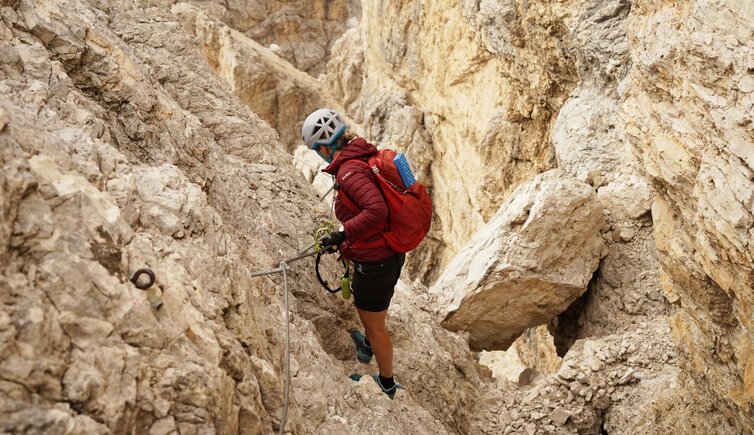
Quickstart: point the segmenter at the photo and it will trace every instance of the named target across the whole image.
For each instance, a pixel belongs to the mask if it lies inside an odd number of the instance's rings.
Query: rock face
[[[504,350],[526,329],[546,322],[564,310],[585,290],[606,249],[600,232],[605,224],[600,203],[590,186],[566,177],[559,171],[549,171],[534,178],[516,190],[487,225],[474,235],[468,245],[451,263],[431,290],[438,295],[440,307],[445,317],[442,323],[446,328],[468,332],[471,349]]]
[[[318,81],[295,67],[264,46],[216,20],[200,9],[185,3],[178,3],[172,7],[172,11],[180,20],[188,34],[194,37],[202,47],[206,58],[217,74],[226,80],[231,86],[235,95],[247,104],[252,111],[270,124],[279,134],[288,151],[293,153],[296,147],[302,143],[301,134],[301,124],[308,114],[320,107],[331,107],[345,114],[341,106]]]
[[[270,340],[257,339],[265,334],[262,324],[281,324],[275,287],[248,278],[251,270],[269,262],[251,228],[259,228],[268,207],[285,208],[292,198],[307,198],[309,187],[291,181],[288,195],[252,187],[264,179],[282,181],[288,160],[277,144],[276,133],[232,97],[222,82],[215,78],[167,10],[153,5],[143,8],[115,3],[94,7],[81,1],[51,2],[17,2],[2,9],[0,48],[3,58],[0,88],[4,127],[1,132],[3,198],[0,293],[3,302],[0,376],[2,393],[1,431],[15,433],[58,431],[73,433],[139,432],[144,433],[265,431],[281,418],[280,333],[269,329]],[[302,211],[290,209],[266,230],[295,236]],[[151,292],[138,291],[127,279],[140,267],[151,267],[158,280]],[[274,240],[266,241],[290,254],[296,249]]]
[[[517,354],[522,363],[527,367],[545,374],[549,374],[557,371],[561,367],[562,359],[558,355],[554,343],[553,337],[549,331],[547,325],[542,325],[537,327],[528,329],[515,341],[514,346]]]
[[[191,3],[206,10],[213,16],[252,39],[269,48],[300,70],[315,76],[323,72],[330,54],[331,45],[350,26],[356,25],[361,16],[361,6],[358,0],[277,1],[273,0],[252,1],[240,0],[228,0],[220,2],[201,0],[192,0]]]
[[[523,433],[568,434],[579,433],[614,433],[623,434],[640,433],[661,434],[670,432],[732,434],[740,433],[723,415],[716,411],[713,398],[700,394],[694,385],[686,385],[681,382],[669,325],[665,322],[638,322],[630,332],[603,337],[579,340],[572,346],[558,371],[508,396],[489,398],[492,405],[485,414],[487,418],[472,422],[470,433],[502,433],[514,434]]]
[[[682,365],[709,393],[722,399],[724,413],[739,422],[748,431],[754,431],[754,356],[752,342],[754,334],[754,275],[752,242],[754,218],[754,132],[752,125],[754,78],[752,56],[754,25],[754,7],[734,1],[688,1],[674,8],[641,1],[633,3],[628,32],[633,66],[622,87],[627,137],[635,149],[644,170],[658,190],[652,210],[656,243],[662,265],[663,290],[672,298],[680,301],[683,308],[673,320],[675,339],[682,357]]]
[[[348,113],[361,125],[366,136],[376,142],[390,144],[407,150],[412,163],[430,186],[437,211],[428,243],[411,257],[413,275],[432,283],[441,269],[498,208],[503,201],[521,182],[552,167],[555,161],[547,140],[554,117],[574,83],[575,71],[566,51],[568,43],[562,38],[564,29],[559,20],[566,10],[554,12],[550,2],[529,2],[531,6],[519,8],[512,2],[435,2],[428,4],[403,0],[386,3],[365,2],[362,22],[358,29],[349,30],[334,46],[333,56],[328,65],[328,87],[342,97]]]
[[[391,402],[367,376],[359,383],[347,379],[352,372],[372,374],[377,368],[356,363],[347,331],[359,325],[350,303],[320,291],[306,261],[294,264],[289,274],[292,385],[287,430],[292,433],[754,433],[754,357],[752,353],[754,170],[752,116],[754,7],[731,0],[653,2],[646,0],[365,2],[363,10],[351,0],[329,2],[6,0],[0,2],[0,433],[266,433],[278,430],[284,405],[283,279],[278,275],[252,278],[252,273],[295,255],[327,212],[307,182],[330,187],[313,176],[320,162],[298,152],[293,158],[307,171],[302,178],[291,162],[302,118],[313,108],[326,105],[345,111],[357,133],[404,150],[436,199],[432,233],[407,264],[410,278],[437,283],[430,293],[419,283],[400,282],[390,313],[397,379],[407,387]],[[527,367],[517,383],[491,379],[470,348],[505,348],[521,333],[514,346]],[[128,280],[141,267],[153,269],[158,281],[143,292]]]
[[[625,139],[625,123],[621,120],[619,86],[630,66],[630,55],[626,28],[631,4],[623,0],[613,0],[605,2],[586,1],[575,4],[570,16],[564,23],[575,41],[574,50],[577,71],[582,79],[559,111],[550,138],[560,168],[572,176],[593,186],[602,204],[609,228],[603,234],[608,252],[590,283],[588,292],[548,325],[560,355],[564,355],[577,338],[596,337],[628,332],[639,319],[664,318],[673,311],[663,297],[659,282],[659,262],[653,241],[651,216],[652,191]]]
[[[251,274],[292,256],[310,239],[307,222],[315,222],[326,213],[317,205],[314,192],[295,171],[274,130],[247,109],[215,75],[164,3],[99,2],[65,0],[3,2],[0,26],[0,266],[0,433],[265,433],[278,430],[284,404],[283,377],[284,358],[283,277],[251,278]],[[484,389],[478,365],[463,340],[429,321],[429,314],[421,312],[420,291],[399,290],[393,311],[398,380],[413,386],[400,401],[389,401],[371,384],[350,382],[348,375],[366,368],[354,361],[348,331],[358,323],[350,304],[319,290],[311,270],[297,262],[289,273],[292,383],[287,430],[298,433],[365,433],[387,426],[403,433],[416,424],[432,433],[452,432],[467,425],[478,386]],[[128,282],[136,269],[147,267],[156,274],[156,284],[145,292]],[[432,376],[427,376],[426,361],[432,361]]]

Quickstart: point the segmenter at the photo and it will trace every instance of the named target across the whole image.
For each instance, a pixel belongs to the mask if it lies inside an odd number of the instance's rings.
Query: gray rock
[[[563,426],[571,416],[571,414],[563,408],[559,407],[555,409],[550,413],[550,419],[558,426]]]
[[[616,381],[618,385],[624,385],[628,383],[634,378],[634,374],[636,373],[636,370],[632,368],[628,368]]]

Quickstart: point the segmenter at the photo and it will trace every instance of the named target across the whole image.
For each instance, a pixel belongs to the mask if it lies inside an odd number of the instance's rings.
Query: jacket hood
[[[338,154],[332,162],[325,168],[322,171],[336,176],[338,170],[342,164],[349,160],[358,159],[365,160],[378,152],[377,148],[373,145],[369,143],[363,138],[357,137],[349,142]]]

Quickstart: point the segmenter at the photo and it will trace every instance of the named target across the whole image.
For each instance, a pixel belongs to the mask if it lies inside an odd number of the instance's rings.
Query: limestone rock
[[[559,111],[550,136],[560,169],[598,189],[598,196],[604,208],[607,225],[602,230],[606,242],[608,254],[590,283],[589,291],[548,325],[559,355],[564,355],[577,338],[608,335],[631,329],[637,318],[670,315],[672,311],[661,295],[657,252],[653,242],[649,209],[652,203],[652,195],[647,178],[638,169],[638,164],[625,137],[626,126],[621,113],[620,83],[631,66],[629,41],[626,32],[631,3],[625,0],[596,1],[588,0],[570,4],[562,20],[574,39],[573,51],[581,80]]]
[[[526,328],[544,323],[567,308],[572,301],[583,293],[603,254],[604,244],[599,232],[604,222],[601,205],[589,186],[564,176],[561,171],[550,171],[532,179],[512,194],[492,220],[475,235],[464,250],[458,255],[431,290],[440,296],[444,326],[453,330],[468,331],[470,346],[475,349],[506,349]]]
[[[217,74],[226,80],[235,94],[255,112],[277,130],[283,143],[291,153],[301,142],[301,124],[307,115],[317,108],[331,107],[345,114],[341,106],[317,80],[297,69],[287,61],[279,57],[269,49],[252,39],[218,21],[200,9],[185,3],[177,3],[171,10],[180,19],[184,29],[202,45],[204,55]]]
[[[550,140],[554,146],[559,168],[597,188],[610,182],[621,173],[631,171],[630,149],[626,146],[624,138],[624,123],[615,109],[620,105],[617,90],[617,80],[625,75],[629,63],[629,47],[626,32],[626,18],[632,5],[629,0],[615,0],[603,1],[587,0],[573,3],[564,14],[563,23],[569,30],[574,40],[573,50],[577,60],[576,64],[581,80],[561,108],[554,123]]]
[[[628,35],[633,63],[631,70],[619,87],[625,100],[622,106],[627,138],[634,148],[644,171],[658,189],[652,212],[656,243],[662,265],[663,285],[679,297],[683,308],[674,322],[674,336],[681,352],[681,364],[708,394],[718,398],[723,413],[733,416],[744,432],[754,431],[752,408],[754,393],[747,375],[754,366],[751,343],[754,300],[754,253],[751,242],[754,217],[754,136],[751,114],[753,103],[750,97],[754,85],[752,57],[747,55],[753,48],[754,8],[731,1],[699,1],[691,1],[685,8],[666,8],[647,1],[634,2],[629,20]]]
[[[512,347],[515,348],[522,362],[527,366],[546,374],[557,372],[560,367],[562,360],[557,353],[552,337],[546,325],[541,325],[526,330],[514,343]]]
[[[360,94],[368,71],[365,68],[364,52],[366,45],[363,39],[364,26],[350,29],[337,39],[333,46],[333,52],[327,64],[327,75],[325,79],[325,87],[331,91],[334,98],[341,102],[352,116],[364,116],[358,108]],[[363,117],[359,119],[360,123],[364,121]]]
[[[567,421],[571,414],[559,407],[554,410],[550,415],[550,417],[555,424],[559,426],[563,426]]]
[[[317,154],[312,152],[305,146],[301,145],[295,149],[295,151],[293,155],[294,165],[303,175],[307,182],[314,183],[314,181],[319,174],[324,162]]]
[[[322,215],[313,190],[294,169],[274,130],[242,104],[213,72],[164,2],[23,1],[3,3],[0,21],[0,111],[7,122],[0,135],[0,341],[0,433],[119,433],[264,433],[278,430],[284,404],[284,297],[282,277],[251,278],[252,272],[269,268],[308,245],[312,228]],[[305,261],[295,264],[288,276],[293,377],[287,431],[310,434],[329,421],[345,432],[374,432],[387,426],[404,433],[417,424],[432,433],[450,432],[471,417],[476,387],[485,388],[475,357],[462,339],[431,323],[418,291],[400,291],[391,311],[401,326],[394,334],[398,379],[416,387],[394,402],[369,389],[362,391],[347,376],[365,367],[354,361],[347,330],[359,324],[353,308],[343,300],[321,291]],[[147,291],[138,290],[129,280],[135,270],[146,266],[156,274],[156,283]],[[426,361],[431,361],[433,376],[427,378]]]
[[[347,375],[377,370],[355,362],[347,330],[359,325],[350,303],[323,293],[303,261],[289,273],[293,377],[287,431],[298,433],[599,433],[751,433],[754,376],[752,348],[752,148],[752,7],[732,0],[694,0],[672,5],[644,0],[365,2],[362,24],[350,19],[361,14],[355,2],[191,1],[189,5],[168,1],[2,0],[0,10],[0,433],[264,433],[277,431],[283,406],[283,294],[281,277],[251,278],[251,273],[292,256],[310,240],[310,224],[327,215],[308,182],[321,162],[312,162],[305,179],[295,172],[289,153],[299,141],[297,124],[312,107],[341,102],[358,133],[407,152],[416,172],[431,188],[437,209],[429,239],[409,258],[408,276],[431,282],[482,226],[507,220],[513,230],[477,242],[495,256],[478,254],[466,276],[443,276],[446,282],[482,281],[476,299],[459,297],[455,321],[477,309],[487,290],[500,297],[502,271],[520,274],[506,281],[529,279],[526,289],[547,283],[581,295],[560,316],[520,337],[521,358],[543,374],[520,390],[504,379],[491,383],[462,336],[442,329],[430,312],[450,307],[448,299],[404,280],[397,288],[388,325],[395,345],[397,379],[407,387],[390,402],[367,377],[355,384]],[[607,246],[596,274],[585,259],[578,271],[565,268],[575,260],[555,253],[574,227],[547,218],[546,208],[568,217],[567,201],[598,204],[606,222],[578,232]],[[558,181],[575,188],[556,200],[526,180],[554,166],[578,181]],[[546,312],[523,292],[504,309],[491,305],[486,314]],[[146,292],[127,281],[137,268],[152,268],[158,281]],[[495,211],[522,182],[530,199],[506,203],[510,210]],[[501,334],[497,325],[473,324],[475,333]]]
[[[559,167],[576,178],[597,187],[607,184],[621,171],[629,169],[630,150],[626,147],[622,139],[623,124],[613,109],[619,103],[616,98],[604,94],[604,91],[596,86],[581,86],[571,96],[562,107],[554,124],[551,140],[555,149]]]
[[[229,257],[241,253],[223,222],[242,223],[245,215],[227,199],[244,184],[240,176],[229,180],[228,173],[240,172],[244,159],[284,165],[286,158],[260,150],[258,145],[275,139],[275,133],[222,88],[165,8],[138,8],[122,3],[92,5],[76,2],[24,2],[18,6],[24,20],[7,27],[17,12],[4,7],[0,29],[3,52],[18,52],[23,69],[4,69],[0,78],[1,106],[12,122],[0,134],[3,182],[2,201],[10,208],[0,219],[4,234],[0,288],[4,317],[15,338],[0,348],[2,378],[17,383],[18,389],[4,383],[0,432],[64,430],[70,433],[169,432],[176,428],[220,432],[237,426],[239,414],[256,414],[259,427],[271,428],[273,418],[262,402],[260,390],[244,390],[220,366],[238,342],[217,339],[229,334],[222,310],[255,295],[233,291],[229,280],[214,273],[223,269],[240,283],[247,267]],[[151,307],[147,295],[127,282],[135,268],[153,268],[164,305]],[[278,385],[265,386],[267,401],[273,401]],[[260,345],[252,354],[270,355],[270,349]],[[243,371],[249,381],[258,377],[248,366]],[[228,405],[228,397],[238,398],[237,405]]]
[[[518,382],[520,376],[528,367],[522,363],[515,347],[512,347],[506,351],[485,351],[481,352],[479,361],[483,365],[490,368],[493,377],[499,380],[505,379],[511,382]]]
[[[601,202],[605,208],[609,210],[612,218],[616,221],[622,221],[637,220],[645,214],[649,212],[652,204],[652,193],[646,181],[641,177],[634,174],[626,174],[620,176],[606,185],[599,188],[597,192]]]
[[[266,0],[250,2],[242,0],[231,0],[220,2],[210,2],[199,0],[190,0],[192,4],[203,9],[230,27],[265,46],[275,45],[279,54],[298,69],[314,76],[324,71],[326,60],[330,55],[331,44],[348,28],[355,26],[361,16],[361,3],[355,0],[325,0],[285,2]]]
[[[603,337],[578,340],[569,350],[558,373],[547,376],[511,396],[495,401],[502,411],[499,416],[500,425],[506,428],[502,433],[519,433],[526,425],[537,424],[546,433],[597,433],[602,426],[608,432],[636,432],[642,429],[654,433],[661,433],[673,427],[681,427],[685,430],[731,434],[738,433],[725,417],[711,407],[714,401],[700,395],[693,384],[675,366],[671,331],[666,318],[656,317],[650,321],[640,321],[629,331]],[[485,422],[481,419],[472,423],[472,427],[484,433]],[[619,384],[624,373],[631,373],[629,382]],[[595,372],[590,366],[593,361],[600,361],[601,367]],[[682,392],[687,396],[680,400],[670,398]],[[651,422],[660,414],[664,422]]]
[[[294,170],[273,130],[239,102],[205,64],[168,9],[155,5],[145,10],[127,3],[93,4],[66,1],[64,14],[58,2],[25,2],[23,8],[39,39],[5,23],[16,14],[3,7],[0,52],[24,66],[2,63],[0,108],[11,122],[0,132],[0,200],[4,211],[0,216],[2,270],[0,274],[0,432],[145,433],[274,432],[279,425],[283,407],[283,286],[280,276],[251,279],[250,274],[291,256],[310,240],[310,224],[322,217],[315,205],[316,195]],[[415,386],[391,402],[370,383],[363,388],[347,379],[349,374],[366,368],[355,361],[347,330],[359,325],[351,305],[320,290],[310,269],[297,262],[289,276],[293,375],[287,430],[309,434],[320,428],[356,433],[381,431],[387,426],[402,434],[419,425],[430,433],[450,432],[472,417],[476,386],[485,389],[475,357],[462,339],[431,322],[419,289],[398,290],[392,310],[398,381]],[[63,41],[86,34],[90,57],[64,64],[44,43],[67,49]],[[136,289],[128,280],[135,269],[150,267],[158,279],[153,287],[163,305],[150,305],[150,293]]]
[[[413,275],[429,283],[498,208],[504,197],[529,178],[555,165],[547,137],[556,113],[574,84],[575,72],[572,60],[566,53],[568,42],[548,31],[560,18],[548,2],[534,2],[530,7],[518,9],[508,1],[502,13],[496,9],[499,2],[420,3],[403,0],[383,5],[365,2],[359,30],[351,29],[335,44],[327,75],[328,88],[343,96],[348,112],[356,119],[369,139],[410,149],[409,157],[430,186],[437,211],[429,241],[409,259]],[[513,41],[503,50],[487,36],[503,32],[502,40]],[[461,107],[473,107],[473,110],[457,110]]]

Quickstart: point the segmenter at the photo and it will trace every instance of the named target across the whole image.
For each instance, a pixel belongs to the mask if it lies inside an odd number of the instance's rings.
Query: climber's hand
[[[337,251],[342,243],[346,240],[346,236],[344,231],[334,231],[320,240],[320,244],[324,252],[329,253],[333,253]]]

